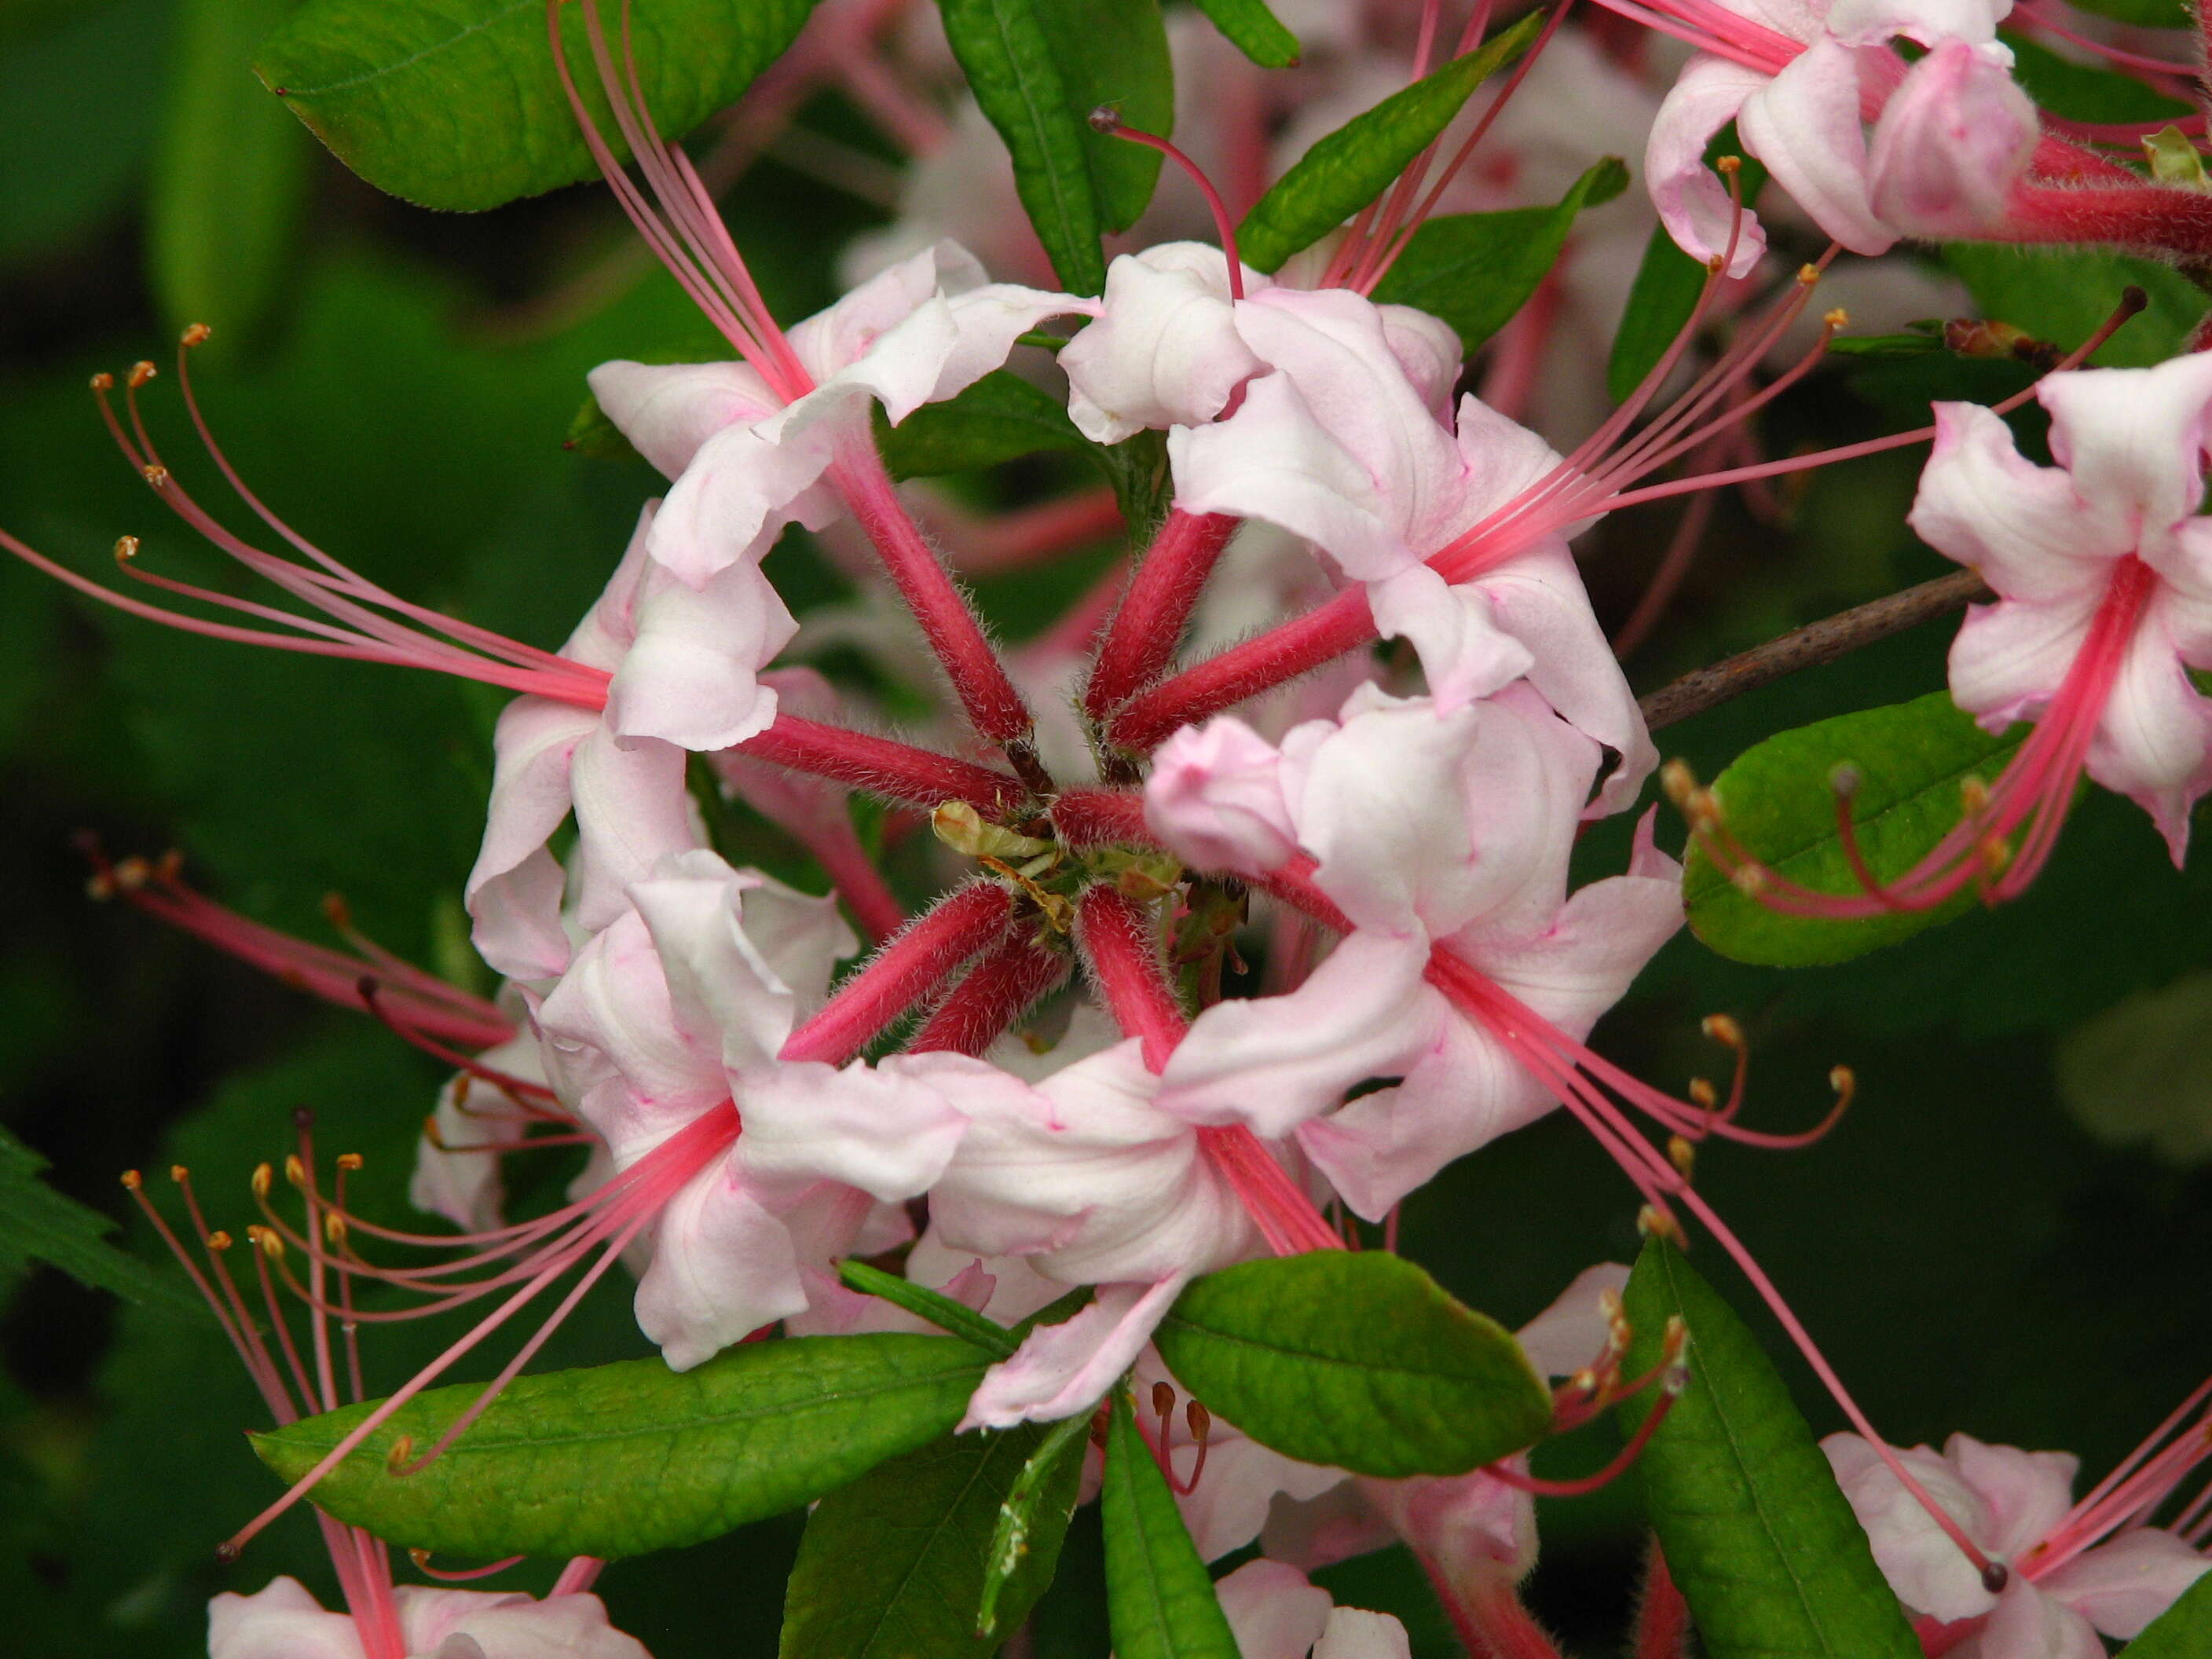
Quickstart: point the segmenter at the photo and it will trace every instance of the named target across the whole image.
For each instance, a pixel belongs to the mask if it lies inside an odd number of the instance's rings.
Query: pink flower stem
[[[1135,569],[1100,647],[1084,697],[1084,711],[1094,720],[1104,718],[1158,675],[1171,659],[1200,594],[1240,521],[1224,514],[1195,514],[1175,509]]]
[[[1680,1592],[1672,1578],[1662,1550],[1656,1538],[1651,1542],[1641,1595],[1637,1610],[1633,1632],[1632,1659],[1685,1659],[1689,1631],[1688,1610]]]
[[[1462,1595],[1442,1565],[1423,1551],[1416,1553],[1438,1600],[1471,1659],[1562,1659],[1559,1651],[1519,1601],[1511,1584],[1500,1578],[1494,1583],[1486,1581],[1470,1594]]]
[[[1133,699],[1109,725],[1107,738],[1116,747],[1133,752],[1147,752],[1177,729],[1299,677],[1376,638],[1376,629],[1363,587],[1355,585],[1306,613],[1185,670]]]
[[[1078,847],[1099,847],[1129,842],[1153,846],[1158,842],[1144,820],[1144,798],[1135,792],[1091,787],[1066,789],[1055,797],[1049,808],[1056,836],[1065,844]]]
[[[857,442],[842,447],[830,476],[877,550],[887,573],[915,617],[970,722],[986,739],[1001,745],[1025,744],[1033,724],[1030,713],[959,589],[908,514],[873,447]]]
[[[2185,189],[2140,182],[2129,185],[2058,187],[2021,185],[2012,192],[2006,222],[1988,234],[1990,240],[2025,243],[2110,243],[2143,254],[2201,258],[2212,252],[2212,197]]]
[[[1009,775],[910,744],[781,713],[768,730],[736,746],[740,753],[853,786],[891,799],[933,808],[951,799],[964,801],[994,818],[1018,809],[1028,798],[1021,782]]]
[[[948,981],[971,957],[998,944],[1012,921],[1013,900],[996,884],[979,880],[955,891],[891,938],[866,964],[847,978],[821,1010],[793,1032],[780,1051],[781,1060],[843,1063],[914,1005]]]
[[[1018,933],[981,956],[932,1012],[903,1048],[908,1053],[948,1052],[979,1056],[1031,1007],[1065,979],[1069,969],[1068,957]]]

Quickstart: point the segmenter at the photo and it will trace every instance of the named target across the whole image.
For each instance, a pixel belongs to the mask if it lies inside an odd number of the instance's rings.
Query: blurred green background
[[[116,536],[140,535],[150,567],[208,580],[219,568],[114,453],[85,386],[89,373],[169,356],[182,323],[216,325],[198,380],[208,414],[246,477],[299,531],[391,588],[547,647],[557,644],[610,572],[652,476],[562,447],[589,365],[697,333],[672,285],[644,270],[602,193],[580,188],[475,218],[422,213],[379,196],[325,157],[242,68],[283,0],[0,0],[0,526],[103,580]],[[1795,1127],[1821,1110],[1831,1063],[1857,1068],[1861,1103],[1828,1142],[1796,1155],[1712,1150],[1699,1175],[1892,1435],[1906,1443],[1959,1430],[2110,1463],[2211,1366],[2212,1182],[2199,1170],[2090,1135],[2060,1098],[2060,1055],[2077,1100],[2212,1150],[2212,1067],[2182,1063],[2206,1047],[2212,875],[2174,873],[2134,807],[2092,797],[2032,896],[1842,968],[1788,973],[1738,969],[1678,939],[1599,1034],[1600,1047],[1667,1087],[1715,1066],[1697,1016],[1730,1009],[1753,1040],[1753,1116]],[[118,853],[181,848],[198,883],[254,917],[319,937],[323,895],[342,890],[368,933],[414,958],[471,976],[458,899],[480,826],[495,696],[416,674],[229,647],[115,616],[0,561],[0,841],[8,889],[0,944],[0,1122],[48,1158],[60,1189],[119,1217],[118,1170],[189,1162],[219,1222],[245,1220],[246,1172],[283,1149],[292,1108],[315,1107],[325,1139],[368,1156],[367,1205],[402,1207],[409,1147],[440,1079],[436,1067],[364,1021],[322,1009],[118,906],[89,902],[70,833],[91,827]],[[24,1651],[169,1656],[204,1650],[206,1595],[292,1571],[328,1593],[313,1528],[295,1516],[225,1572],[212,1547],[271,1493],[239,1436],[258,1409],[212,1328],[112,1301],[38,1269],[0,1285],[0,1605]],[[1644,685],[1939,569],[1900,526],[1917,461],[1901,455],[1822,474],[1790,500],[1786,530],[1756,524],[1732,502],[1669,623],[1633,665]],[[1534,1314],[1584,1264],[1634,1252],[1633,1193],[1562,1118],[1460,1164],[1408,1206],[1403,1243],[1468,1299],[1512,1323]],[[609,1571],[602,1590],[659,1656],[771,1654],[796,1521]],[[1663,735],[1708,776],[1756,738],[1798,721],[1921,694],[1942,683],[1941,625],[1749,697]],[[778,313],[793,319],[828,301],[835,253],[872,210],[766,161],[729,195],[728,215]],[[1548,1511],[1534,1604],[1586,1652],[1615,1647],[1638,1544],[1634,1481]],[[1094,1530],[1081,1520],[1036,1632],[1039,1654],[1103,1653]],[[1826,372],[1784,404],[1777,444],[1875,430],[1901,394]],[[1585,550],[1601,613],[1625,617],[1665,537],[1665,513],[1607,527]],[[1342,1596],[1404,1613],[1424,1653],[1450,1650],[1402,1553],[1335,1570]],[[562,1364],[641,1352],[623,1291],[608,1286],[546,1358]],[[167,374],[147,394],[156,439],[197,489],[209,480]],[[1010,580],[985,593],[1009,634],[1039,626],[1065,585]],[[776,556],[799,603],[836,584],[798,547]],[[380,1376],[401,1376],[432,1334],[406,1330],[371,1353]],[[1559,1469],[1593,1467],[1611,1451],[1601,1429],[1544,1455]],[[1584,840],[1590,873],[1619,866],[1627,830],[1615,823]],[[851,113],[824,98],[802,119],[858,143]],[[1839,1419],[1796,1368],[1803,1404],[1823,1432]],[[1741,1286],[1710,1249],[1701,1264],[1747,1308]]]

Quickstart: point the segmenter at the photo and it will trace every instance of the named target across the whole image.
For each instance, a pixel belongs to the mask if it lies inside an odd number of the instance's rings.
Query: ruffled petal
[[[685,782],[686,758],[684,750],[654,738],[619,739],[601,723],[576,747],[568,779],[578,830],[574,866],[576,879],[575,920],[587,933],[605,927],[625,910],[629,884],[650,875],[662,858],[697,849],[704,841]]]
[[[226,1592],[215,1595],[209,1606],[209,1659],[363,1659],[364,1650],[357,1628],[349,1614],[325,1611],[299,1581],[282,1576],[252,1595]]]
[[[1328,1627],[1332,1604],[1328,1592],[1311,1585],[1297,1568],[1263,1558],[1250,1561],[1216,1582],[1216,1593],[1242,1659],[1306,1659]]]
[[[2102,592],[2092,586],[2050,601],[2004,600],[1994,605],[1970,606],[1948,654],[1948,681],[1954,702],[1995,734],[2020,719],[2039,717],[2059,689],[2082,647]]]
[[[765,730],[775,717],[776,692],[760,679],[761,672],[797,632],[797,624],[772,585],[757,566],[743,562],[724,569],[698,589],[666,576],[650,585],[638,608],[636,637],[609,686],[606,718],[618,736],[657,738],[696,753],[733,747]]]
[[[1999,1598],[1989,1620],[1973,1637],[1952,1651],[1962,1659],[2104,1659],[2106,1650],[2087,1620],[2029,1581],[2015,1577]]]
[[[2112,561],[2135,549],[2134,524],[2125,507],[2080,487],[2081,481],[2058,469],[2039,467],[2019,454],[2008,426],[1990,410],[1975,404],[1942,403],[1934,405],[1936,435],[1907,520],[1915,533],[1937,551],[1978,571],[2000,596],[2033,602],[2069,599],[2106,584]]]
[[[860,387],[835,384],[811,393],[792,409],[757,424],[727,426],[707,439],[672,485],[656,516],[647,544],[653,561],[693,587],[703,587],[718,574],[741,562],[757,562],[787,524],[796,521],[816,529],[836,520],[842,509],[832,493],[814,488],[831,462],[839,440],[867,436],[869,401]]]
[[[1255,873],[1279,867],[1294,853],[1297,839],[1279,780],[1280,753],[1234,716],[1218,716],[1200,726],[1181,728],[1156,750],[1145,792],[1145,822],[1177,856],[1198,868]]]
[[[1389,1614],[1350,1607],[1334,1607],[1331,1611],[1323,1636],[1312,1650],[1311,1659],[1411,1659],[1410,1638],[1401,1622]]]
[[[2136,1528],[2085,1553],[2039,1581],[2039,1587],[2050,1596],[2075,1610],[2105,1634],[2130,1641],[2162,1614],[2212,1566],[2212,1560],[2172,1533],[2156,1528]]]
[[[747,895],[769,879],[755,871],[735,871],[710,850],[700,849],[660,861],[647,878],[631,884],[627,896],[652,938],[676,1026],[704,1039],[713,1033],[714,1058],[720,1067],[731,1071],[770,1064],[795,1023],[796,995],[769,963],[745,926]],[[811,970],[826,974],[826,963]]]
[[[1682,70],[1656,116],[1645,150],[1646,185],[1660,218],[1678,246],[1701,263],[1728,256],[1727,275],[1736,279],[1750,275],[1765,252],[1765,238],[1755,215],[1746,210],[1737,221],[1728,189],[1704,160],[1711,139],[1736,118],[1747,100],[1769,85],[1770,76],[1719,57],[1698,54]],[[1731,225],[1736,225],[1733,250],[1729,249]]]
[[[1810,45],[1765,85],[1745,98],[1736,120],[1746,149],[1767,166],[1775,179],[1826,234],[1853,252],[1871,255],[1886,252],[1897,238],[1875,216],[1869,197],[1868,155],[1861,114],[1857,59],[1855,49],[1826,36]]]
[[[1968,1435],[1954,1433],[1945,1443],[1944,1456],[1980,1499],[1984,1517],[1975,1534],[1976,1541],[1994,1557],[2011,1560],[2058,1528],[2071,1508],[2073,1487],[2079,1468],[2079,1459],[2069,1454],[2027,1451],[2014,1447],[1983,1443]]]
[[[1461,953],[1498,985],[1577,1042],[1586,1036],[1598,1018],[1613,1005],[1684,921],[1678,867],[1664,874],[1615,876],[1583,886],[1566,902],[1551,927],[1532,938],[1512,943],[1493,937],[1455,939]]]
[[[568,1594],[539,1601],[526,1595],[479,1592],[420,1585],[400,1585],[392,1593],[409,1653],[440,1659],[649,1659],[647,1650],[634,1638],[611,1627],[600,1599],[591,1594]]]
[[[1056,1420],[1090,1410],[1132,1364],[1190,1276],[1176,1273],[1152,1284],[1109,1284],[1102,1285],[1093,1301],[1068,1321],[1034,1329],[1012,1357],[990,1367],[973,1397],[958,1430],[1010,1428],[1024,1422]]]
[[[783,1222],[760,1202],[730,1158],[725,1156],[690,1182],[663,1207],[654,1226],[651,1264],[641,1277],[634,1304],[640,1328],[676,1371],[690,1370],[755,1330],[805,1310],[808,1304],[791,1237]]]
[[[600,726],[599,716],[591,711],[526,696],[508,703],[495,727],[495,774],[483,841],[464,890],[475,945],[489,965],[506,976],[527,981],[559,973],[569,959],[570,945],[559,918],[564,876],[544,845],[571,810],[570,773],[577,748]]]
[[[602,410],[646,459],[672,480],[683,474],[708,440],[728,428],[747,426],[781,409],[783,401],[749,365],[734,362],[659,365],[619,360],[599,365],[586,379]]]
[[[2139,514],[2141,538],[2147,545],[2162,538],[2201,504],[2208,422],[2212,422],[2212,358],[2194,352],[2146,369],[2100,369],[2045,376],[2036,393],[2051,416],[2051,449],[2083,499],[2118,515]]]
[[[1101,444],[1116,444],[1141,429],[1199,425],[1218,415],[1237,386],[1261,371],[1261,364],[1234,328],[1224,256],[1217,249],[1194,242],[1166,244],[1112,261],[1097,316],[1061,350],[1057,360],[1070,380],[1070,416],[1085,435]],[[1247,293],[1267,282],[1255,272],[1247,276]]]
[[[1979,49],[1957,39],[1944,41],[1911,70],[1887,103],[1875,128],[1869,157],[1869,210],[1883,222],[1906,234],[1931,240],[1988,235],[2005,222],[2011,188],[2024,179],[2041,134],[2035,105],[2012,80],[2003,48]]]
[[[1419,655],[1428,689],[1442,710],[1449,711],[1503,689],[1535,667],[1536,660],[1524,644],[1500,627],[1486,590],[1476,584],[1449,585],[1429,565],[1417,564],[1367,585],[1367,601],[1380,637],[1408,640]]]
[[[1849,1503],[1868,1537],[1875,1559],[1893,1591],[1911,1608],[1947,1623],[1978,1616],[1998,1605],[1978,1571],[1867,1441],[1854,1433],[1838,1433],[1820,1443]],[[1987,1522],[1986,1505],[1951,1462],[1924,1445],[1895,1453],[1930,1498],[1972,1538],[1979,1538]]]
[[[1947,40],[1978,45],[1995,42],[1997,24],[2010,12],[2012,0],[1832,0],[1826,9],[1826,31],[1851,45],[1876,46],[1902,35],[1936,52]]]
[[[817,1062],[765,1066],[743,1080],[737,1101],[744,1124],[736,1154],[753,1180],[799,1188],[825,1178],[855,1187],[885,1204],[917,1197],[934,1185],[951,1160],[966,1123],[961,1103],[982,1088],[1021,1086],[979,1060],[955,1054],[893,1055],[873,1066],[858,1061],[842,1069]]]
[[[2091,744],[2086,769],[2095,782],[2134,799],[2153,817],[2178,868],[2184,862],[2194,804],[2212,787],[2212,702],[2200,694],[2171,643],[2158,629],[2139,627],[2121,662]]]
[[[1584,1269],[1555,1300],[1516,1334],[1523,1352],[1542,1376],[1565,1379],[1593,1362],[1603,1351],[1610,1336],[1610,1323],[1604,1311],[1605,1292],[1622,1293],[1631,1270],[1622,1264],[1606,1262]]]

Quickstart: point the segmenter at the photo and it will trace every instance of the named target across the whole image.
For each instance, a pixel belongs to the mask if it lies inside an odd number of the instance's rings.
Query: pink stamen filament
[[[1233,220],[1219,192],[1203,170],[1186,154],[1165,137],[1126,125],[1111,105],[1102,105],[1091,112],[1089,121],[1094,131],[1156,150],[1185,173],[1200,191],[1213,219],[1225,261],[1229,295],[1232,302],[1243,300],[1245,291]]]

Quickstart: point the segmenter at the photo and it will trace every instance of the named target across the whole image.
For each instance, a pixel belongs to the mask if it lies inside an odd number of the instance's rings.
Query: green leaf
[[[1113,1401],[1102,1493],[1108,1605],[1112,1643],[1117,1659],[1237,1659],[1239,1649],[1220,1608],[1212,1580],[1182,1520],[1171,1490],[1136,1425],[1126,1392],[1117,1390]]]
[[[2011,323],[2033,337],[2070,349],[2081,344],[2109,318],[2128,286],[2142,288],[2150,301],[2146,311],[2127,321],[2089,360],[2100,367],[2148,367],[2178,355],[2206,308],[2204,292],[2169,266],[2113,253],[2088,251],[2015,249],[1998,244],[1955,243],[1943,247],[1943,261],[1964,282],[1984,318]]]
[[[259,326],[280,296],[312,158],[312,147],[297,125],[270,100],[248,66],[258,42],[295,9],[295,0],[187,0],[179,9],[178,40],[149,205],[149,255],[156,292],[172,326],[206,322],[217,331],[208,350],[226,353]]]
[[[1027,1548],[1001,1593],[1000,1635],[979,1635],[979,1618],[1000,1512],[1057,1425],[952,1436],[896,1458],[823,1500],[811,1516],[787,1594],[779,1659],[907,1659],[907,1656],[985,1656],[995,1651],[1050,1582],[1078,1494],[1082,1463],[1080,1440],[1064,1444],[1043,1479]]]
[[[847,1285],[856,1291],[881,1297],[1001,1358],[1012,1356],[1018,1345],[1002,1326],[945,1295],[857,1260],[845,1259],[838,1262],[839,1275]]]
[[[264,40],[253,70],[343,162],[378,188],[425,207],[479,211],[594,175],[596,169],[555,70],[543,0],[311,0]],[[736,97],[788,46],[812,9],[814,0],[635,0],[628,21],[647,105],[663,134],[678,137]],[[563,41],[578,86],[618,155],[623,151],[594,74],[580,7],[563,6]],[[604,7],[619,53],[621,9]]]
[[[35,1261],[50,1264],[89,1288],[108,1291],[131,1302],[170,1312],[200,1313],[201,1304],[186,1291],[153,1273],[141,1262],[106,1242],[103,1236],[115,1229],[114,1221],[51,1188],[40,1177],[47,1162],[4,1129],[0,1127],[0,1285],[19,1276]]]
[[[403,1436],[425,1449],[481,1392],[474,1384],[430,1389],[407,1403],[315,1489],[317,1504],[398,1545],[483,1559],[512,1554],[627,1556],[699,1541],[825,1496],[884,1462],[945,1434],[958,1419],[988,1358],[968,1344],[938,1336],[871,1334],[741,1344],[689,1372],[675,1373],[658,1358],[518,1378],[443,1456],[402,1479],[388,1472],[393,1444]],[[311,1418],[253,1437],[261,1459],[287,1481],[301,1478],[374,1407],[374,1402]]]
[[[1832,778],[1840,765],[1859,775],[1851,809],[1859,848],[1875,876],[1890,880],[1912,868],[1960,819],[1962,787],[1969,777],[1991,781],[2018,746],[2018,737],[1992,738],[1940,691],[1910,702],[1836,717],[1777,734],[1747,750],[1711,786],[1726,812],[1728,830],[1749,854],[1784,877],[1815,890],[1849,895],[1861,890],[1840,841]],[[1683,892],[1691,929],[1708,946],[1733,960],[1767,966],[1801,966],[1841,962],[1905,939],[1960,914],[1975,902],[1971,890],[1932,909],[1840,921],[1778,915],[1741,891],[1694,842],[1684,867]]]
[[[1061,75],[1054,44],[1036,0],[938,0],[946,35],[980,107],[1007,144],[1021,200],[1062,284],[1080,295],[1102,291],[1105,268],[1099,244],[1103,217],[1089,161],[1089,142],[1096,137],[1073,102],[1070,78]]]
[[[1531,1445],[1551,1423],[1551,1396],[1509,1332],[1449,1297],[1420,1267],[1391,1253],[1328,1251],[1244,1263],[1197,1279],[1180,1297],[1155,1335],[1161,1355],[1183,1386],[1255,1440],[1298,1460],[1386,1478],[1465,1473]]]
[[[1654,228],[1628,296],[1609,356],[1607,374],[1607,396],[1615,403],[1624,402],[1656,364],[1691,318],[1708,274],[1706,266],[1679,248],[1662,223]],[[1766,177],[1765,170],[1756,161],[1743,156],[1739,182],[1747,209],[1754,204]],[[1708,159],[1741,151],[1732,126],[1717,137],[1707,150]]]
[[[1999,36],[2014,55],[2014,77],[2036,104],[2048,112],[2069,120],[2110,123],[2153,122],[2170,118],[2183,118],[2191,112],[2189,105],[2159,93],[2126,74],[2063,58],[2036,40],[2014,30],[2002,30]],[[2179,10],[2179,0],[2161,0]]]
[[[1263,0],[1195,0],[1199,9],[1213,22],[1216,27],[1250,60],[1265,68],[1287,68],[1298,63],[1303,46],[1295,33],[1274,16]]]
[[[1089,113],[1099,106],[1110,106],[1128,125],[1164,137],[1171,136],[1175,111],[1173,68],[1158,0],[1051,0],[1037,9],[1086,156],[1102,228],[1111,234],[1127,229],[1140,216],[1151,199],[1164,158],[1158,150],[1097,131],[1088,125]]]
[[[1274,272],[1293,254],[1317,241],[1379,196],[1406,167],[1449,124],[1482,80],[1522,53],[1541,25],[1541,14],[1533,13],[1493,36],[1475,52],[1452,60],[1424,79],[1385,100],[1318,141],[1251,209],[1237,230],[1240,257],[1255,270]]]
[[[2212,1575],[2203,1576],[2123,1650],[2120,1659],[2199,1659],[2212,1650]]]
[[[1006,369],[992,371],[949,400],[921,405],[895,428],[878,410],[876,433],[888,469],[900,480],[984,468],[1048,449],[1073,449],[1095,457],[1096,452],[1068,418],[1064,403]]]
[[[1616,198],[1628,184],[1628,171],[1618,159],[1607,157],[1587,169],[1556,205],[1432,218],[1418,230],[1372,294],[1376,301],[1413,306],[1450,324],[1470,354],[1511,319],[1552,269],[1579,211]]]
[[[1649,1239],[1625,1291],[1626,1310],[1637,1334],[1627,1370],[1635,1374],[1659,1363],[1668,1320],[1679,1316],[1687,1328],[1688,1384],[1639,1457],[1650,1519],[1711,1659],[1919,1659],[1921,1646],[1873,1559],[1866,1537],[1778,1373],[1730,1309],[1662,1239]],[[1649,1389],[1623,1405],[1624,1413],[1638,1422],[1654,1404]]]
[[[1016,1625],[1018,1613],[1000,1613],[1001,1601],[1011,1588],[1018,1598],[1026,1588],[1025,1566],[1048,1544],[1055,1559],[1073,1511],[1073,1498],[1062,1504],[1060,1483],[1064,1480],[1078,1491],[1088,1443],[1090,1417],[1081,1414],[1054,1424],[1030,1454],[1001,1503],[988,1547],[976,1628],[980,1634],[989,1637],[1003,1624]]]

